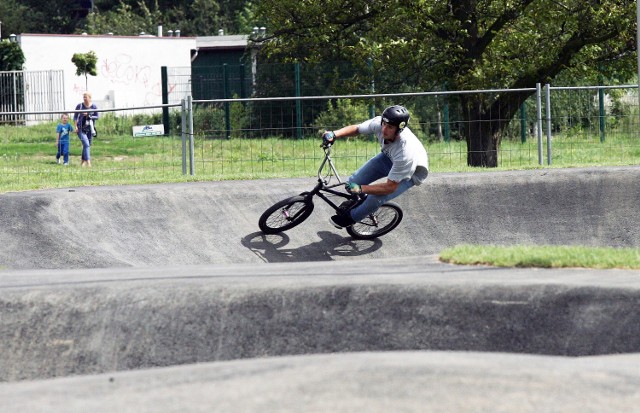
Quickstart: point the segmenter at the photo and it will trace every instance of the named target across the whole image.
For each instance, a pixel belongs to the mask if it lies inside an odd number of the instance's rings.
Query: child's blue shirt
[[[69,142],[70,140],[70,134],[73,130],[73,128],[70,123],[65,124],[59,123],[57,126],[57,132],[59,135],[59,141],[62,142]]]

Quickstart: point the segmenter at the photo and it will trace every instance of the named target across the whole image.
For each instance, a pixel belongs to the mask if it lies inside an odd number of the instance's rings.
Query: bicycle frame
[[[295,227],[306,220],[314,210],[314,203],[312,198],[316,195],[328,204],[339,214],[343,213],[361,204],[366,199],[366,195],[349,193],[346,188],[339,190],[335,188],[345,184],[336,169],[331,158],[331,144],[322,144],[325,153],[325,157],[318,170],[318,181],[316,185],[311,191],[303,192],[296,196],[292,196],[275,203],[260,216],[258,223],[261,230],[266,234],[275,234]],[[373,239],[385,234],[394,229],[402,219],[402,210],[398,205],[391,203],[383,203],[378,210],[369,214],[366,218],[347,227],[346,231],[355,239]],[[338,204],[331,199],[332,195],[345,200]],[[338,182],[332,185],[330,181],[334,175]]]
[[[331,145],[322,144],[322,147],[325,153],[325,157],[318,170],[318,183],[311,191],[300,194],[311,198],[316,195],[323,200],[337,211],[340,211],[340,206],[331,200],[325,193],[331,194],[349,200],[358,201],[362,201],[363,197],[356,194],[352,194],[336,190],[334,188],[345,184],[335,167],[331,158]],[[329,185],[329,180],[331,176],[335,176],[339,183]],[[329,167],[330,171],[324,176],[322,175],[326,165]]]

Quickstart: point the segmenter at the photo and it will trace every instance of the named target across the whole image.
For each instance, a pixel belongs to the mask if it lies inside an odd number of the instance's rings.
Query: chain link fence
[[[55,186],[55,181],[77,184],[132,182],[157,182],[197,179],[259,179],[275,177],[314,176],[322,156],[319,146],[320,132],[363,121],[381,112],[387,105],[399,103],[408,107],[412,114],[410,127],[423,142],[429,153],[432,172],[492,169],[467,167],[469,152],[466,138],[474,118],[462,104],[463,98],[491,100],[507,94],[528,93],[529,97],[517,107],[504,107],[491,113],[484,122],[502,123],[498,152],[498,167],[507,169],[536,168],[554,166],[630,165],[640,163],[640,142],[637,85],[566,88],[548,86],[521,90],[447,91],[389,94],[305,96],[295,84],[305,76],[293,76],[290,87],[294,94],[287,97],[256,96],[251,73],[244,74],[245,91],[250,97],[191,99],[188,85],[194,80],[187,71],[174,71],[169,74],[177,91],[168,104],[155,107],[103,109],[97,123],[98,135],[92,143],[92,169],[79,168],[81,146],[76,134],[71,137],[71,163],[65,169],[56,163],[55,130],[61,111],[1,111],[0,116],[0,183],[4,190],[26,185],[36,187]],[[380,150],[378,144],[368,135],[339,142],[334,149],[336,163],[341,173],[347,175]],[[158,125],[164,126],[164,134],[142,137],[133,135],[133,126]],[[43,115],[50,118],[35,125],[16,122],[16,118],[25,119]],[[219,84],[213,90],[224,93],[224,87]],[[210,82],[224,82],[224,77]],[[175,82],[178,75],[183,82]]]

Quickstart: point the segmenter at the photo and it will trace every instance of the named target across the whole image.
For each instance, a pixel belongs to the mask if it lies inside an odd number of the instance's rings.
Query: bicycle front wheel
[[[294,196],[278,202],[266,210],[259,219],[259,227],[264,234],[273,234],[288,230],[300,224],[310,216],[314,208],[313,202],[305,196]]]
[[[380,208],[366,217],[362,221],[358,222],[347,228],[347,232],[354,238],[359,239],[373,239],[381,236],[393,230],[401,221],[403,217],[403,211],[397,204],[390,202],[380,205]]]

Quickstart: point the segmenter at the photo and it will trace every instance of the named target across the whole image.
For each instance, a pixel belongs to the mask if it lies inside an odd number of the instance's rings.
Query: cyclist
[[[384,203],[400,195],[415,185],[420,185],[428,176],[428,155],[423,145],[407,126],[410,116],[409,112],[404,106],[396,105],[386,108],[381,115],[358,124],[350,125],[334,131],[326,131],[323,135],[323,142],[332,144],[336,139],[363,134],[372,134],[376,136],[381,146],[381,152],[369,160],[350,177],[345,185],[348,192],[356,194],[368,194],[366,200],[359,206],[349,211],[335,215],[330,218],[331,223],[337,228],[344,228],[364,219],[367,215],[375,211]],[[386,177],[386,180],[377,183],[373,182]]]

